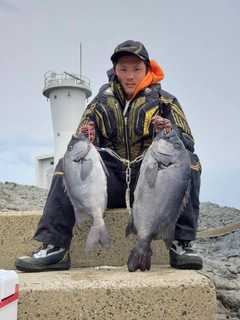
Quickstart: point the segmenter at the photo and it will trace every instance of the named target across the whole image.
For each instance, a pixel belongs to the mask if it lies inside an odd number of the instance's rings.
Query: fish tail
[[[110,242],[110,238],[107,231],[105,224],[97,228],[93,226],[91,227],[86,243],[85,247],[85,251],[90,251],[93,247],[99,243],[101,243],[101,244],[104,248],[109,249],[111,246]]]
[[[146,255],[145,255],[139,251],[137,247],[134,247],[131,252],[127,262],[128,270],[129,272],[133,272],[137,270],[137,269],[141,269],[139,270],[142,271],[150,270],[151,266],[151,260],[152,250],[150,250],[150,253]]]

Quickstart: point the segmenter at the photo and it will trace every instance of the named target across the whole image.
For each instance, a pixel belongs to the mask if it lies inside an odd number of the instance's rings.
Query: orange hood
[[[160,81],[164,78],[164,72],[155,60],[150,60],[150,64],[151,68],[146,75],[141,81],[138,85],[131,99],[132,100],[136,95],[139,91],[147,87],[152,84],[154,84]]]

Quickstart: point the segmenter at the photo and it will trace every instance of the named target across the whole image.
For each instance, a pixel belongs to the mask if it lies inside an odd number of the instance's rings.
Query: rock
[[[210,239],[198,239],[193,243],[197,251],[204,259],[204,268],[198,272],[210,278],[215,284],[218,302],[218,311],[219,319],[240,319],[240,312],[239,308],[240,304],[240,255],[239,251],[240,241],[240,229],[230,234]],[[232,220],[228,218],[231,223],[229,224],[239,223],[239,213],[235,215],[236,211],[232,210]],[[229,215],[230,211],[228,210],[227,214]]]
[[[43,210],[47,196],[49,190],[40,188],[33,186],[21,185],[11,182],[6,182],[4,183],[0,182],[0,210],[5,212],[14,210],[19,211],[39,211]]]

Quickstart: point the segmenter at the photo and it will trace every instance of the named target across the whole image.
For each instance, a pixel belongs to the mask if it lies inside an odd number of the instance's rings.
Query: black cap
[[[112,56],[111,55],[111,60],[113,63],[117,61],[119,57],[130,54],[133,54],[140,58],[140,59],[149,61],[149,58],[148,53],[146,49],[143,44],[137,41],[129,40],[126,41],[120,44],[116,47]]]

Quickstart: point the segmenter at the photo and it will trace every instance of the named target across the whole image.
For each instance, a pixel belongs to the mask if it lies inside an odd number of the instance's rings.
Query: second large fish
[[[189,154],[176,132],[173,130],[167,135],[164,130],[157,134],[151,145],[146,153],[140,168],[140,173],[134,195],[134,200],[131,217],[126,230],[126,236],[133,232],[137,235],[136,245],[132,250],[128,260],[128,270],[132,272],[140,269],[141,271],[150,270],[152,250],[151,249],[151,241],[154,239],[164,239],[167,248],[170,247],[174,238],[174,233],[177,220],[188,199],[190,188],[191,163]]]
[[[78,137],[73,137],[69,143],[65,154],[63,158],[63,180],[74,209],[76,223],[80,227],[83,221],[87,219],[92,219],[92,224],[86,243],[85,250],[87,251],[91,250],[94,246],[100,242],[106,249],[110,248],[110,239],[103,218],[103,214],[107,205],[107,170],[98,152],[92,144],[88,140],[82,132]]]

